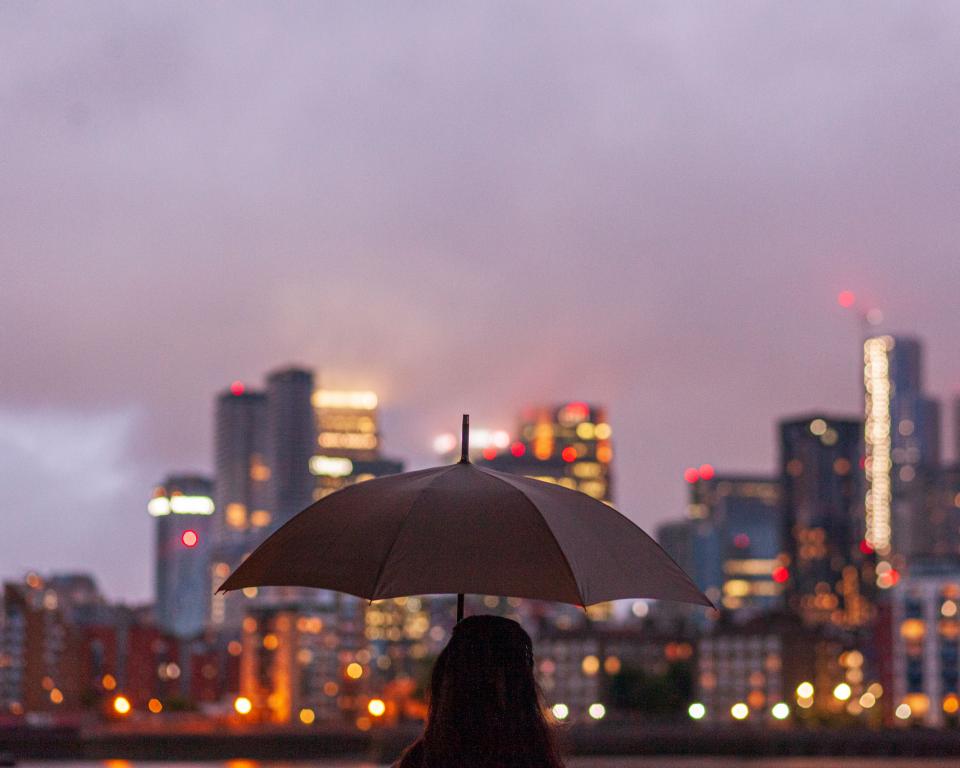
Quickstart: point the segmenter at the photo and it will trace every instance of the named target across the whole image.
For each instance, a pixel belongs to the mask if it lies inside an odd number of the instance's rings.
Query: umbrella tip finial
[[[462,419],[461,455],[460,462],[463,463],[469,463],[469,414],[463,414]]]

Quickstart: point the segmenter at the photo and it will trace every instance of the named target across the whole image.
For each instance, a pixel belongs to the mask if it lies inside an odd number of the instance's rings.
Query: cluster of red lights
[[[561,452],[561,456],[562,460],[568,463],[574,462],[578,457],[576,449],[572,446],[566,446]],[[515,457],[522,457],[526,452],[526,446],[520,442],[513,442],[510,447],[510,453]],[[496,458],[499,452],[494,446],[488,446],[482,450],[482,455],[485,460],[492,460]]]
[[[713,466],[709,464],[702,464],[699,468],[689,467],[684,471],[684,480],[692,485],[700,480],[709,481],[715,476],[715,471]]]

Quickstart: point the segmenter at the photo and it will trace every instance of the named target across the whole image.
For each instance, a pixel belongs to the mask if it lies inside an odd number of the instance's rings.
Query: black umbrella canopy
[[[683,570],[645,532],[613,508],[582,493],[553,484],[478,467],[468,462],[465,457],[457,464],[389,476],[350,486],[316,502],[277,530],[232,573],[218,591],[265,586],[306,586],[340,591],[371,600],[419,594],[487,594],[562,602],[583,606],[620,598],[657,598],[712,606]]]

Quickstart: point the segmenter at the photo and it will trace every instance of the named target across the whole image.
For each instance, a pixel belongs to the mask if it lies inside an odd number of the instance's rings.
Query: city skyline
[[[861,332],[855,313],[838,306],[837,293],[849,289],[886,316],[878,331],[918,336],[925,343],[926,391],[943,402],[946,446],[954,446],[951,401],[960,386],[960,315],[954,311],[959,226],[956,183],[960,15],[951,5],[847,4],[810,13],[787,7],[697,10],[676,6],[611,5],[603,18],[573,5],[551,13],[495,5],[460,13],[448,9],[264,8],[227,14],[188,5],[0,8],[0,159],[6,182],[0,193],[1,334],[0,493],[13,526],[0,545],[0,577],[19,578],[25,569],[95,571],[107,595],[145,601],[151,589],[149,489],[168,473],[213,471],[213,397],[233,380],[259,381],[262,372],[295,363],[316,369],[321,387],[374,389],[381,396],[384,447],[413,469],[433,463],[431,440],[469,411],[477,424],[508,428],[524,404],[575,399],[604,404],[613,425],[618,508],[649,531],[683,513],[683,468],[709,462],[724,474],[773,472],[777,461],[771,438],[778,419],[808,412],[861,414]]]

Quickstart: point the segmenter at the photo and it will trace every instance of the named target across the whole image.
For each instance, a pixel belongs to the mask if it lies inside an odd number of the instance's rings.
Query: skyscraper
[[[783,503],[785,515],[784,541],[788,558],[788,589],[792,608],[808,623],[844,626],[862,626],[871,617],[865,593],[872,593],[872,584],[864,589],[861,569],[867,550],[863,544],[862,499],[860,466],[862,421],[812,414],[780,421],[780,466],[784,494]]]
[[[313,398],[318,432],[317,451],[310,459],[310,472],[316,476],[315,498],[321,498],[348,485],[381,476],[403,472],[403,462],[383,458],[380,451],[380,439],[378,417],[378,399],[376,393],[369,391],[343,391],[319,389],[314,392]]]
[[[217,396],[215,411],[215,464],[216,472],[214,489],[215,513],[215,539],[211,578],[211,623],[214,627],[238,631],[243,615],[242,602],[245,598],[240,593],[216,594],[215,590],[226,577],[262,540],[266,529],[272,522],[269,493],[270,468],[266,456],[267,420],[267,396],[262,392],[253,391],[237,380]]]
[[[269,468],[270,510],[273,515],[273,527],[281,525],[314,501],[314,480],[309,468],[317,441],[317,432],[312,401],[314,376],[311,370],[292,367],[272,372],[267,379],[267,464]]]
[[[213,547],[213,516],[215,508],[212,496],[212,482],[203,476],[169,476],[162,485],[156,488],[148,505],[148,512],[156,521],[155,580],[155,599],[157,623],[162,630],[179,637],[192,637],[203,631],[209,615],[211,589],[209,578]]]
[[[602,501],[611,502],[613,498],[611,429],[604,407],[580,402],[570,402],[559,406],[528,408],[522,414],[517,439],[501,447],[494,441],[483,449],[479,463],[497,470],[531,477],[577,490]]]
[[[215,420],[215,479],[214,498],[216,509],[216,535],[218,550],[232,562],[236,555],[247,551],[250,544],[248,530],[267,527],[271,520],[268,492],[271,471],[266,459],[267,415],[267,396],[263,393],[249,390],[240,382],[235,382],[217,397]]]
[[[697,471],[696,479],[688,471],[687,480],[690,484],[690,514],[692,526],[693,578],[708,596],[728,609],[739,611],[738,618],[743,619],[751,615],[778,607],[782,601],[783,586],[781,553],[783,549],[783,527],[780,484],[776,479],[764,477],[718,475],[705,465]]]
[[[903,568],[908,557],[922,549],[923,541],[914,535],[923,493],[920,480],[920,469],[937,466],[940,458],[939,408],[937,402],[925,396],[922,389],[922,348],[918,339],[885,335],[868,338],[864,343],[865,434],[866,449],[865,536],[868,545],[877,553],[881,568]]]

